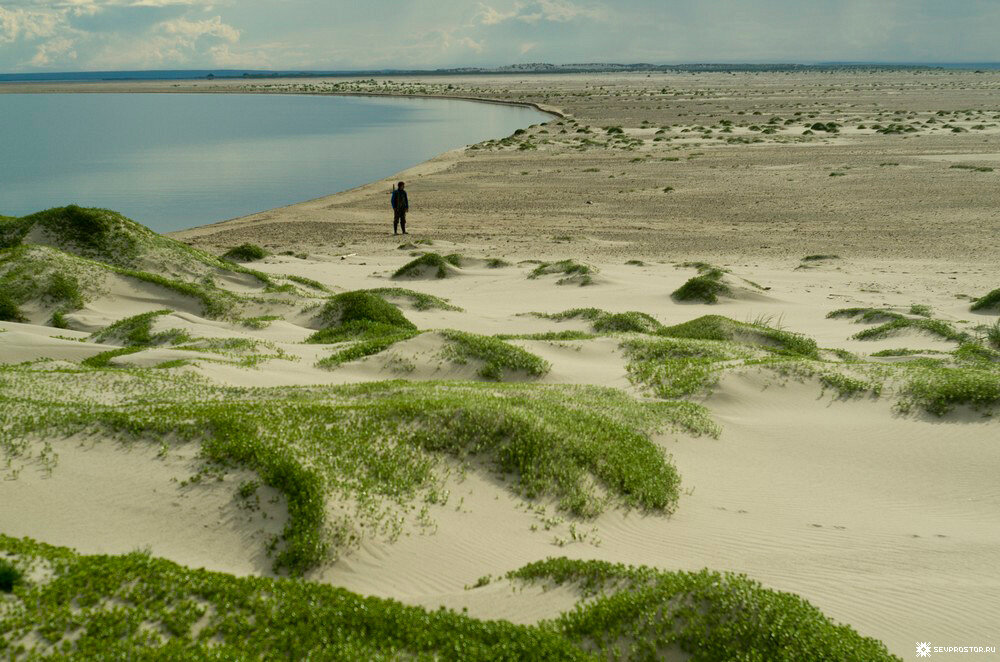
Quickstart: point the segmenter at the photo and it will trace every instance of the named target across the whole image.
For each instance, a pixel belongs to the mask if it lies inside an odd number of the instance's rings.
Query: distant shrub
[[[28,320],[23,314],[17,302],[6,292],[0,291],[0,320],[12,322],[24,322]]]
[[[269,255],[268,251],[257,245],[248,243],[244,243],[229,250],[221,256],[224,259],[232,261],[247,262],[261,260]]]
[[[677,301],[701,301],[708,304],[716,303],[719,296],[732,296],[732,289],[722,281],[723,271],[714,269],[690,279],[670,295]]]
[[[14,586],[22,580],[23,576],[20,570],[10,561],[0,557],[0,592],[9,593],[13,591]]]

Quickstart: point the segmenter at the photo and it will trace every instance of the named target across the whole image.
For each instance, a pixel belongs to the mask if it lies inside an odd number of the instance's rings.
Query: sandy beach
[[[48,221],[36,221],[19,242],[80,256],[81,305],[70,310],[44,295],[19,301],[21,321],[0,321],[0,380],[18,404],[0,444],[0,533],[92,553],[123,554],[139,548],[188,566],[247,576],[279,575],[268,547],[289,522],[288,495],[248,464],[208,469],[198,433],[147,430],[127,442],[106,426],[18,428],[44,400],[88,412],[140,403],[244,401],[258,388],[305,394],[391,380],[420,385],[510,382],[510,388],[607,387],[643,404],[690,403],[709,423],[675,419],[651,427],[645,437],[676,469],[681,491],[670,509],[631,505],[596,473],[586,481],[604,505],[585,517],[561,507],[558,492],[525,497],[515,472],[495,471],[473,451],[435,458],[434,498],[383,494],[367,511],[369,492],[330,476],[323,509],[338,552],[304,571],[307,579],[435,610],[440,604],[476,617],[530,624],[558,616],[581,599],[575,590],[524,588],[499,577],[530,562],[558,556],[649,566],[665,571],[710,569],[744,574],[770,588],[795,594],[907,660],[916,642],[997,645],[1000,539],[998,346],[991,344],[1000,308],[975,304],[1000,285],[1000,72],[859,70],[850,72],[457,76],[367,80],[305,79],[2,85],[0,92],[345,93],[444,96],[530,103],[558,114],[516,135],[457,149],[358,189],[152,239],[137,233],[137,249],[105,271],[95,248],[78,249]],[[382,347],[338,333],[327,314],[330,297],[360,290],[377,293],[405,317]],[[407,235],[392,235],[388,195],[395,180],[406,180],[411,203]],[[488,371],[491,359],[454,331],[502,341],[523,362]],[[244,243],[265,249],[261,259],[208,263],[186,248],[217,256]],[[136,344],[108,326],[144,314],[146,340]],[[724,331],[702,336],[678,327],[706,316]],[[699,277],[719,296],[686,298],[677,292]],[[138,270],[196,285],[187,290],[135,276]],[[965,378],[978,380],[972,396],[944,391]],[[237,494],[254,480],[261,483],[250,508]]]

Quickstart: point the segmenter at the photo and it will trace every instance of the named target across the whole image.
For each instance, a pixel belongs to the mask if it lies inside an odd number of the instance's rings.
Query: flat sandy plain
[[[433,77],[359,80],[315,79],[4,85],[0,91],[330,93],[442,95],[538,104],[558,115],[515,136],[460,149],[362,188],[170,235],[216,255],[248,241],[272,253],[252,268],[316,280],[335,292],[396,285],[445,298],[462,311],[402,309],[420,329],[455,329],[484,335],[593,330],[584,318],[559,321],[522,314],[591,307],[613,312],[642,311],[668,327],[710,314],[774,326],[815,339],[827,359],[842,349],[869,366],[950,355],[959,343],[909,326],[875,341],[852,338],[870,326],[826,314],[847,307],[887,309],[910,320],[936,319],[973,338],[998,321],[996,311],[972,312],[969,304],[1000,284],[1000,72],[861,71],[851,72]],[[487,472],[472,471],[450,486],[452,499],[394,535],[368,529],[339,559],[312,571],[310,577],[361,592],[428,606],[467,607],[474,616],[535,623],[573,605],[571,593],[512,592],[505,581],[469,591],[476,579],[556,555],[691,570],[706,568],[742,572],[770,587],[798,594],[908,660],[918,640],[947,646],[1000,644],[1000,425],[991,411],[957,406],[943,416],[899,406],[906,389],[891,378],[880,392],[843,393],[812,375],[743,364],[718,371],[717,382],[684,397],[705,406],[721,431],[717,439],[668,430],[652,436],[678,467],[684,490],[670,517],[612,508],[592,519],[544,518]],[[94,552],[121,553],[143,546],[177,562],[240,574],[269,574],[265,542],[287,516],[278,501],[267,519],[247,518],[231,498],[242,474],[192,492],[171,479],[195,472],[196,452],[185,446],[163,458],[153,445],[128,451],[88,441],[53,438],[60,461],[51,472],[27,468],[0,484],[0,532]],[[299,314],[255,330],[234,322],[204,319],[196,306],[123,285],[68,315],[70,330],[45,327],[46,312],[32,310],[28,324],[0,323],[0,362],[52,359],[77,362],[107,349],[89,335],[121,318],[167,307],[178,311],[156,321],[156,329],[183,328],[193,336],[266,340],[286,355],[250,365],[160,346],[114,359],[116,365],[151,365],[184,357],[182,370],[224,386],[341,384],[389,379],[478,379],[476,365],[441,361],[442,335],[428,332],[332,370],[313,365],[340,347],[302,343],[313,331]],[[609,385],[639,398],[656,398],[656,390],[635,375],[619,335],[577,340],[510,340],[552,364],[539,383]],[[713,305],[675,301],[670,294],[696,274],[695,261],[720,267],[735,293]],[[465,256],[448,278],[392,279],[391,274],[423,250]],[[406,179],[412,206],[407,237],[393,237],[387,193],[396,179]],[[543,262],[568,259],[590,266],[589,284],[528,275]],[[911,356],[870,356],[897,347],[918,351]],[[500,258],[510,265],[489,269],[487,258]]]

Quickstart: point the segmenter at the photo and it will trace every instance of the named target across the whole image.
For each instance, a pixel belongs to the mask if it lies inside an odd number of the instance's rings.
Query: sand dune
[[[601,77],[619,93],[584,94],[584,79],[476,80],[498,96],[507,84],[541,100],[543,80],[574,123],[531,128],[532,150],[486,143],[446,154],[404,174],[414,205],[409,242],[387,234],[382,184],[157,239],[121,220],[118,228],[144,246],[121,267],[107,250],[99,288],[81,277],[79,299],[53,297],[50,285],[19,280],[21,321],[0,321],[0,383],[13,420],[49,400],[79,408],[194,405],[247,414],[248,401],[278,419],[302,404],[319,417],[340,407],[350,413],[328,425],[337,433],[368,421],[365,406],[393,398],[446,397],[457,384],[505,382],[485,398],[442,405],[429,420],[440,447],[400,450],[378,425],[357,437],[331,435],[311,448],[311,461],[288,460],[310,436],[308,417],[281,428],[241,429],[242,417],[205,419],[280,456],[305,475],[314,468],[323,478],[319,534],[336,538],[338,517],[363,512],[343,530],[359,535],[305,571],[307,579],[431,608],[443,605],[482,618],[534,623],[571,608],[582,596],[570,586],[547,590],[508,583],[503,573],[552,555],[646,565],[666,570],[728,569],[805,598],[831,617],[884,642],[897,655],[911,655],[913,642],[989,643],[1000,607],[995,559],[1000,555],[1000,429],[996,417],[999,355],[988,334],[998,315],[969,310],[972,301],[1000,285],[993,182],[941,164],[995,161],[996,131],[945,133],[929,122],[903,137],[853,127],[886,113],[879,95],[856,90],[854,102],[827,100],[843,131],[809,138],[783,122],[770,135],[750,129],[747,114],[794,116],[789,98],[764,84],[701,74],[671,85],[713,89],[713,96],[684,98],[640,110],[664,83],[626,76]],[[181,563],[243,575],[272,575],[290,523],[287,496],[236,461],[217,475],[206,470],[207,428],[186,442],[148,426],[126,446],[111,428],[35,433],[28,442],[1,434],[0,532],[93,552],[124,553],[140,547]],[[471,410],[485,417],[487,433],[515,436],[542,424],[552,440],[564,432],[538,408],[505,409],[511,400],[549,391],[570,403],[595,393],[566,387],[611,387],[646,408],[691,407],[643,441],[665,451],[682,480],[676,510],[627,507],[609,483],[587,473],[583,482],[603,507],[591,516],[570,514],[554,493],[519,497],[517,471],[499,474],[484,456],[441,451]],[[986,103],[980,80],[955,74],[965,87],[956,101],[925,79],[886,73],[871,84],[923,114]],[[49,262],[83,270],[89,251],[37,226],[26,237]],[[442,483],[406,490],[378,481],[419,455]],[[712,304],[673,297],[690,279],[714,271],[730,291]],[[271,251],[263,260],[233,266],[214,256],[247,240]],[[373,441],[367,455],[323,463],[323,452]],[[396,270],[430,252],[450,259],[399,279]],[[362,312],[350,319],[325,307],[348,292]],[[578,125],[604,144],[600,150],[568,144]],[[809,97],[814,81],[790,75],[779,82]],[[641,407],[604,424],[639,427]],[[171,277],[167,284],[123,271],[155,268]],[[35,379],[49,390],[27,396],[9,390]],[[700,132],[723,116],[735,118],[733,131]],[[248,480],[255,486],[256,509],[239,494]],[[617,446],[602,448],[597,465],[616,461]],[[52,374],[84,387],[67,395]],[[406,418],[397,437],[428,423]],[[385,390],[388,380],[415,385],[411,391]],[[360,477],[350,472],[370,461],[374,469]],[[622,124],[620,140],[602,127]]]

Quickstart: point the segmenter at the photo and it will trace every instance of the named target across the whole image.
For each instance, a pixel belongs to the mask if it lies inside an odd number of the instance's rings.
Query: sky
[[[884,62],[1000,62],[1000,0],[481,0],[355,0],[0,0],[0,72],[137,70],[142,69],[306,69],[321,70],[489,66],[534,62],[565,63],[613,62],[630,63],[879,61]]]

